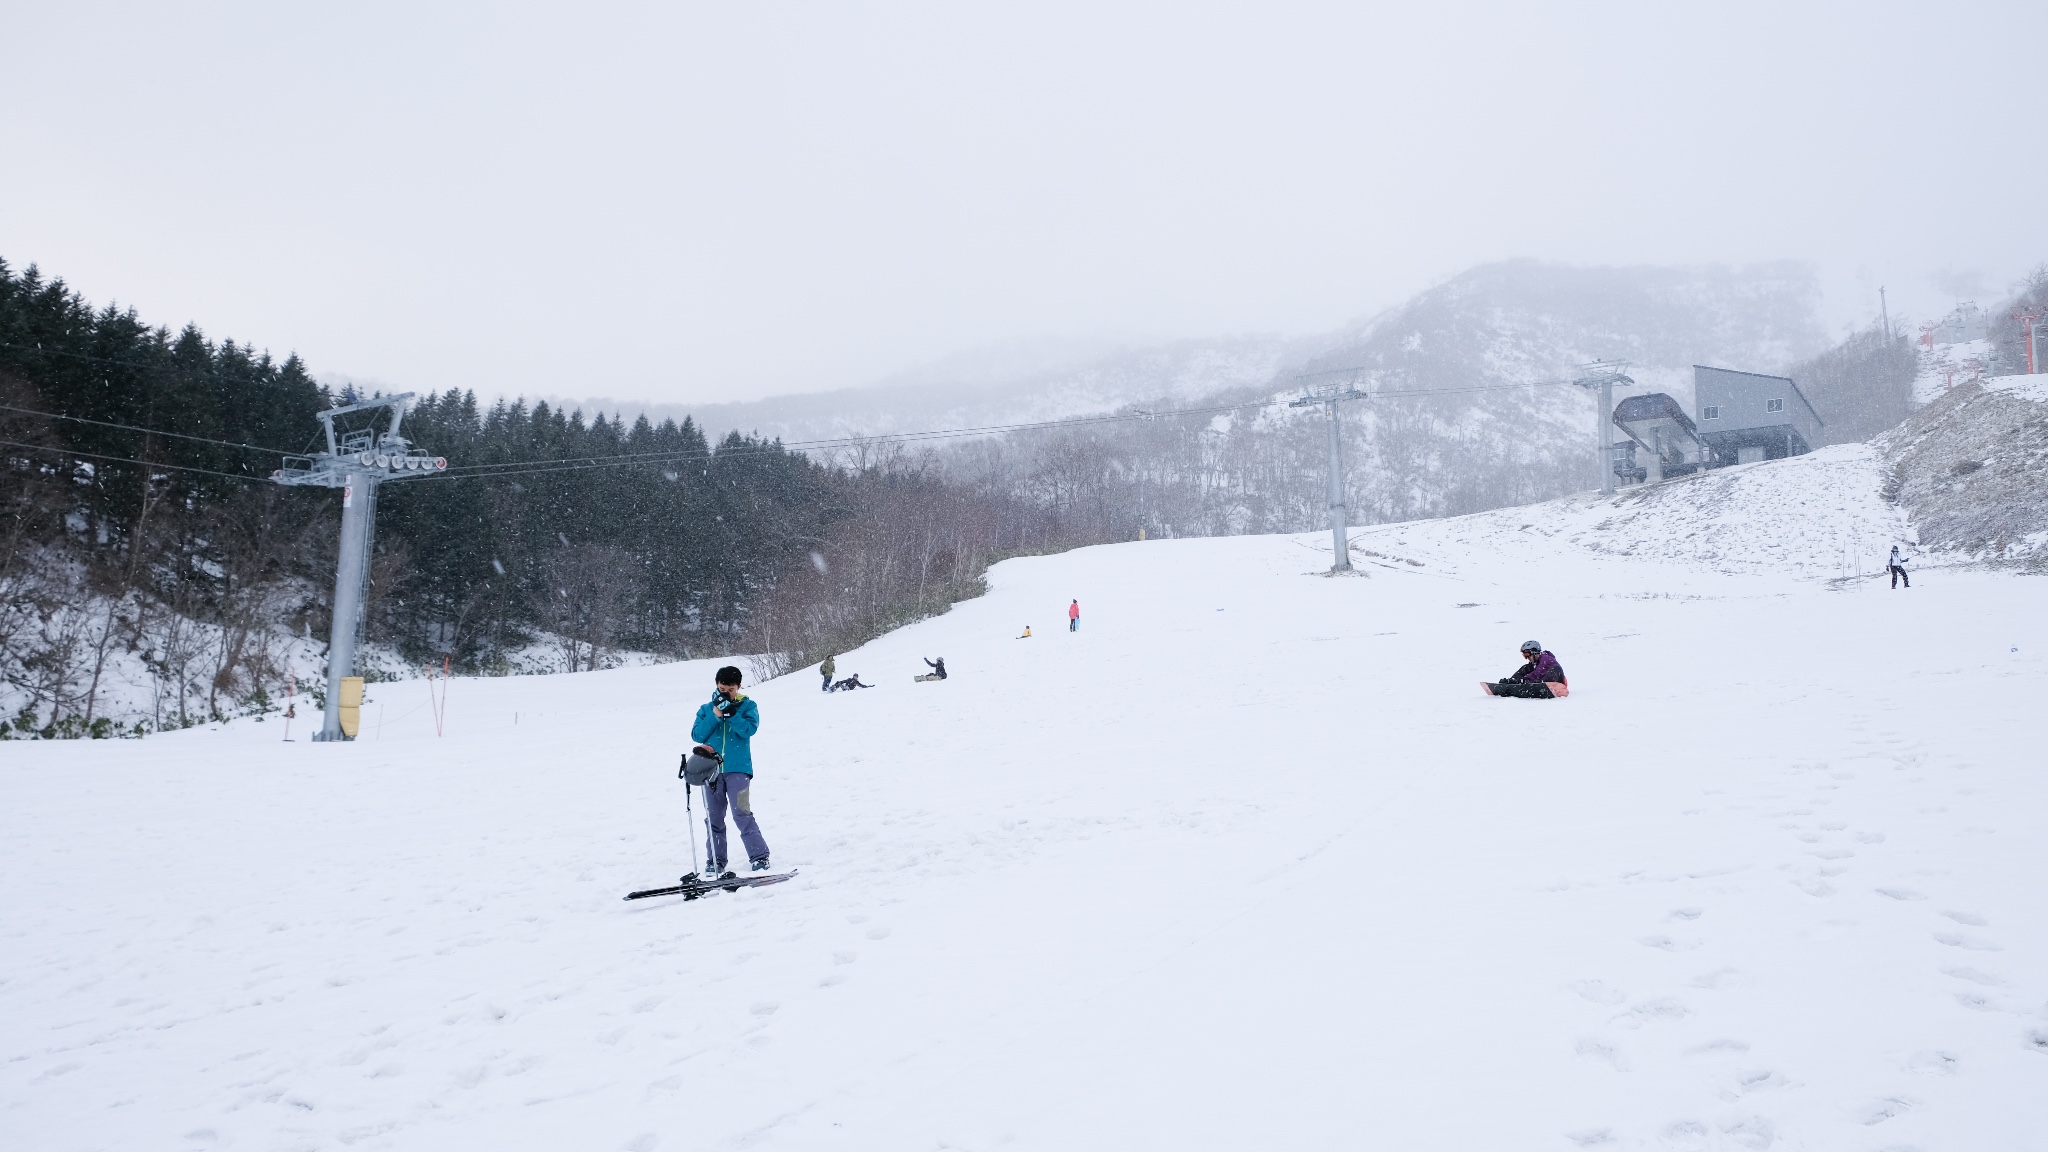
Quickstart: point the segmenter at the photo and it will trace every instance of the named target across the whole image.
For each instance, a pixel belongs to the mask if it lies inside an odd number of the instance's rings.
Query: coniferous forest
[[[416,400],[403,434],[451,463],[449,473],[380,492],[366,635],[415,663],[448,659],[459,672],[507,671],[507,655],[544,638],[566,672],[601,665],[609,651],[640,650],[676,657],[757,651],[769,672],[943,608],[978,589],[981,573],[997,557],[1085,542],[1073,523],[999,491],[966,487],[897,452],[870,452],[836,464],[735,433],[712,445],[691,422],[626,422],[510,401],[480,407],[473,394],[452,391]],[[244,344],[150,326],[131,311],[94,307],[61,283],[0,263],[0,500],[0,672],[23,701],[16,731],[100,735],[190,724],[275,697],[281,679],[280,638],[327,638],[340,505],[334,492],[269,483],[283,456],[319,446],[318,412],[338,402],[296,357],[279,361]],[[147,667],[156,700],[144,718],[108,716],[108,674],[125,656]]]

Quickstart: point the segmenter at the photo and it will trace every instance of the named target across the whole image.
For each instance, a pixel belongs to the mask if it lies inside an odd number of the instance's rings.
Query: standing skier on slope
[[[821,665],[820,670],[823,678],[822,691],[830,692],[836,668],[834,655],[828,654]]]
[[[1910,589],[1910,581],[1906,567],[1907,559],[1902,553],[1898,546],[1894,545],[1891,549],[1888,563],[1888,567],[1891,578],[1891,588],[1897,589],[1903,579],[1907,588]]]
[[[727,861],[726,811],[729,806],[754,871],[765,871],[769,865],[769,851],[752,810],[749,792],[753,773],[749,739],[759,730],[760,720],[757,704],[740,692],[742,674],[736,666],[724,666],[716,672],[716,695],[698,709],[690,736],[701,749],[718,754],[723,768],[716,780],[706,788],[710,841],[707,846],[707,870],[714,874],[725,873]]]
[[[1077,631],[1080,612],[1077,598],[1071,603],[1069,612],[1070,624],[1070,632]]]
[[[1531,640],[1522,644],[1519,651],[1526,661],[1514,674],[1494,684],[1482,686],[1493,696],[1541,699],[1550,699],[1562,694],[1553,690],[1552,685],[1565,687],[1568,683],[1560,664],[1553,654],[1543,649],[1539,642]]]

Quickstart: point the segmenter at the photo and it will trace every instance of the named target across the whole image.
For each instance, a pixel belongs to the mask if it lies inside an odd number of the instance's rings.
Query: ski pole
[[[707,873],[715,873],[712,854],[713,850],[713,833],[711,819],[711,802],[710,795],[711,783],[708,782],[701,786],[704,790],[706,798],[705,838],[704,847]]]

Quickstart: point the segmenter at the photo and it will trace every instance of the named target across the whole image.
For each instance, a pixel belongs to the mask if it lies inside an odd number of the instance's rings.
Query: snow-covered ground
[[[807,671],[761,686],[755,803],[788,884],[695,902],[619,900],[688,867],[677,756],[712,663],[454,683],[438,738],[419,682],[380,685],[382,732],[346,747],[283,742],[275,721],[129,741],[0,747],[0,1145],[37,1149],[706,1149],[1289,1148],[2018,1149],[2038,1147],[2048,1115],[2048,792],[2038,754],[2048,618],[2036,578],[1954,568],[1892,593],[1872,573],[1898,526],[1867,453],[1837,449],[1647,490],[1356,533],[1361,578],[1325,577],[1327,537],[1250,537],[1123,544],[1000,565],[987,596],[838,658],[880,688],[825,696]],[[1574,687],[1563,702],[1492,700],[1478,691],[1533,636],[1559,653]],[[915,685],[920,657],[944,655],[953,678]],[[1060,626],[1069,598],[1081,598],[1083,631]]]
[[[1930,403],[1958,384],[1983,380],[1987,367],[1995,361],[1997,349],[1992,341],[1985,339],[1935,345],[1921,349],[1918,373],[1912,387],[1912,399],[1917,406]]]
[[[2021,398],[2038,403],[2048,402],[2048,374],[2018,374],[1990,378],[1984,381],[1984,388],[1991,392],[2009,392]]]

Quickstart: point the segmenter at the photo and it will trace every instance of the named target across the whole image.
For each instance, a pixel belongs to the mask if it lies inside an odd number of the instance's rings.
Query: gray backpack
[[[714,781],[722,771],[722,760],[714,750],[708,756],[695,748],[685,754],[679,767],[678,776],[691,786],[705,785]]]

